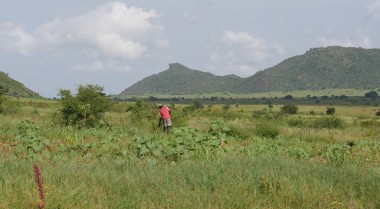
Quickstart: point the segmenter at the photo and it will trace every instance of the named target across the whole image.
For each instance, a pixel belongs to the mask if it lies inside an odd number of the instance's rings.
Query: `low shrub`
[[[298,111],[298,106],[293,104],[286,104],[281,107],[281,112],[288,114],[296,114]]]
[[[345,128],[346,124],[345,123],[341,118],[333,116],[328,116],[330,117],[321,117],[314,119],[314,120],[312,124],[312,128],[319,128],[336,129],[341,129]]]
[[[257,135],[261,137],[274,139],[275,138],[279,135],[279,128],[275,125],[271,123],[260,123],[256,125],[254,132]]]

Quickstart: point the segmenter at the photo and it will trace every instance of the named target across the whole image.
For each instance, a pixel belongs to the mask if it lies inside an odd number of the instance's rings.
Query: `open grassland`
[[[227,109],[222,105],[206,106],[202,109],[192,109],[185,105],[176,105],[172,108],[173,129],[170,134],[164,134],[157,126],[157,107],[147,104],[140,110],[125,111],[135,103],[115,103],[97,127],[83,128],[62,125],[58,112],[60,107],[57,101],[19,99],[13,101],[10,109],[0,116],[0,208],[38,208],[38,193],[33,171],[34,162],[41,168],[46,208],[380,208],[380,120],[374,113],[380,109],[374,106],[335,106],[335,115],[326,115],[326,105],[299,105],[298,114],[290,115],[281,113],[281,105],[274,105],[270,108],[266,105],[232,105]]]

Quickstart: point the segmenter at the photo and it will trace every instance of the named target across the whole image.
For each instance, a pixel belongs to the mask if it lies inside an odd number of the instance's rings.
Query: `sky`
[[[181,63],[189,68],[220,75],[234,74],[244,78],[273,66],[288,58],[303,54],[311,48],[335,46],[371,48],[380,48],[380,0],[264,0],[122,0],[118,1],[96,0],[0,0],[0,70],[42,96],[51,98],[56,97],[60,89],[70,89],[74,94],[79,85],[94,84],[102,86],[106,94],[119,94],[125,89],[144,78],[168,69],[170,63]]]

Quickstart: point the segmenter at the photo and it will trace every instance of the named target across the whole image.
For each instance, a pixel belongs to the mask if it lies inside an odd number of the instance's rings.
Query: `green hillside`
[[[273,67],[261,71],[247,78],[241,78],[235,75],[221,76],[216,76],[212,74],[190,69],[180,64],[171,64],[168,70],[148,77],[138,82],[121,93],[120,96],[150,94],[188,94],[207,93],[224,92],[243,93],[278,92],[302,90],[343,89],[371,89],[380,87],[380,49],[369,49],[346,47],[335,47],[317,48],[309,49],[305,54],[289,58]]]
[[[0,71],[0,86],[8,90],[6,94],[10,96],[21,97],[33,97],[40,98],[41,96],[37,93],[36,93],[31,90],[27,88],[21,83],[9,77],[8,74],[5,73]]]
[[[147,77],[128,88],[121,93],[120,96],[121,97],[129,95],[150,94],[182,94],[205,93],[225,91],[230,91],[236,84],[241,82],[241,78],[235,75],[217,76],[213,75],[213,74],[190,69],[178,63],[174,63],[169,65],[169,69],[154,75]]]
[[[380,49],[347,48],[341,47],[328,47],[326,48],[315,48],[308,51],[303,55],[293,57],[286,60],[273,67],[257,73],[251,77],[245,78],[243,82],[232,90],[234,92],[257,92],[280,91],[305,90],[316,90],[330,88],[347,88],[366,89],[375,88],[380,86]]]

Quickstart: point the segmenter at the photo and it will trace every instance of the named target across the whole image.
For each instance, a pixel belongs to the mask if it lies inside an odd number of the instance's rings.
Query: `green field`
[[[219,208],[380,208],[380,119],[375,113],[379,111],[379,107],[370,105],[358,106],[334,106],[336,114],[326,115],[327,105],[320,104],[308,105],[298,105],[298,114],[286,114],[280,111],[283,105],[275,104],[270,108],[266,105],[230,105],[228,109],[222,104],[207,106],[199,110],[187,105],[176,104],[172,109],[173,128],[171,134],[164,134],[157,126],[158,109],[154,104],[144,103],[138,110],[135,103],[115,103],[96,127],[63,126],[59,112],[60,106],[59,101],[30,99],[9,99],[0,118],[0,208],[38,208],[39,197],[33,171],[33,164],[40,166],[43,183],[45,208]]]

